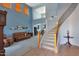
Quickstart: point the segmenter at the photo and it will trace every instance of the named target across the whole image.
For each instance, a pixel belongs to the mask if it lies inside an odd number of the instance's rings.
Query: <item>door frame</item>
[[[38,24],[33,25],[33,36],[34,34],[34,27],[37,27],[39,25],[39,27],[40,29],[37,29],[37,31],[41,30],[41,26],[40,22],[39,24]]]

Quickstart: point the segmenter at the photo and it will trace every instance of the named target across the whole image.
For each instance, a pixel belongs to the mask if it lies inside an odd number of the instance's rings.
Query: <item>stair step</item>
[[[57,29],[53,28],[49,31],[57,31],[55,30]],[[55,25],[55,27],[56,27],[56,26]]]
[[[46,40],[48,40],[51,39],[49,40],[53,39],[54,39],[54,37],[48,36],[47,36],[43,39]]]
[[[54,48],[54,44],[52,45],[46,44],[41,45],[44,46],[48,46]]]
[[[50,36],[54,36],[54,34],[49,34],[49,33],[46,35]]]
[[[55,32],[48,32],[48,34],[55,34]]]
[[[53,35],[51,34],[56,34],[52,32],[48,32],[48,34]]]
[[[44,46],[42,46],[42,48],[47,49],[53,51],[54,51],[54,47]]]
[[[50,40],[49,41],[48,39],[43,41],[47,42],[54,43],[54,40]]]
[[[51,30],[48,32],[56,32],[56,30]]]
[[[53,41],[52,43],[48,42],[43,42],[43,45],[47,45],[54,46],[54,45]]]
[[[52,37],[50,36],[49,36],[48,35],[47,39],[54,39],[53,35]]]

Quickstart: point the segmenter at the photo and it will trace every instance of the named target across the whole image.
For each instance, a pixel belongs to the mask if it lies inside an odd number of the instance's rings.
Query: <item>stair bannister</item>
[[[57,31],[55,31],[54,39],[54,43],[55,53],[59,52],[58,51],[57,44],[58,39],[58,35],[59,29],[61,26],[65,21],[72,13],[74,11],[78,4],[76,3],[72,3],[70,6],[63,14],[59,19],[57,24],[55,28],[53,29]]]
[[[55,28],[53,29],[55,30],[54,33],[54,43],[55,53],[58,53],[57,44],[58,32],[59,26],[57,21],[57,24]]]
[[[45,39],[46,35],[51,31],[53,30],[54,35],[53,39],[54,37],[54,52],[57,53],[58,53],[58,33],[61,26],[65,21],[73,12],[78,4],[74,3],[72,3],[65,11],[60,17],[59,19],[58,17],[58,21],[54,28],[53,28],[50,30],[49,31],[47,30],[42,38],[41,43],[41,47],[43,43],[42,43]],[[38,32],[38,48],[40,48],[40,32]],[[52,46],[52,48],[53,48],[53,47]]]

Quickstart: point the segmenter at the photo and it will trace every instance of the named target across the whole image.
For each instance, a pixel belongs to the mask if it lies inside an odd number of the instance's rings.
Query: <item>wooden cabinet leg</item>
[[[5,56],[5,50],[3,49],[1,50],[0,51],[0,56]]]
[[[4,46],[3,39],[3,26],[0,26],[0,56],[4,56],[5,54]]]

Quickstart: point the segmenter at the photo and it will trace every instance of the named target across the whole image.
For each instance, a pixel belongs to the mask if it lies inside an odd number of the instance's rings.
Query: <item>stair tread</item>
[[[47,38],[47,39],[44,40],[46,41],[53,41],[55,40],[51,38]]]
[[[53,46],[54,45],[53,41],[52,43],[48,42],[44,42],[43,45],[48,45]]]
[[[45,42],[49,42],[54,43],[54,40],[44,40]]]
[[[49,36],[54,36],[54,34],[46,34]]]
[[[55,37],[51,36],[53,37],[49,36],[48,35],[47,39],[53,39]]]
[[[48,34],[55,34],[55,32],[48,32]]]
[[[54,40],[54,37],[45,37],[44,40]]]
[[[54,49],[54,45],[50,45],[46,44],[48,45],[44,44],[41,46],[53,47]]]
[[[44,46],[41,47],[49,50],[54,51],[54,47]]]

